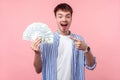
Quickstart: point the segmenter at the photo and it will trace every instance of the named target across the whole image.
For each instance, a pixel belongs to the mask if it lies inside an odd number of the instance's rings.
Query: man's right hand
[[[42,39],[41,38],[37,38],[36,40],[32,42],[31,47],[32,49],[35,53],[34,62],[34,66],[37,73],[40,73],[42,70],[42,61],[40,55],[40,44],[42,41]]]
[[[31,46],[32,50],[36,53],[39,53],[40,52],[39,48],[40,49],[39,47],[41,42],[42,42],[42,39],[40,38],[36,38],[38,39],[34,39],[36,40],[32,42]]]

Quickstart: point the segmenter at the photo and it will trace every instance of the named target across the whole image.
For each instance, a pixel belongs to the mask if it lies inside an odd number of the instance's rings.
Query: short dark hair
[[[72,7],[66,3],[61,3],[57,5],[54,9],[54,14],[56,17],[56,13],[58,10],[69,11],[71,14],[72,16],[73,11]]]

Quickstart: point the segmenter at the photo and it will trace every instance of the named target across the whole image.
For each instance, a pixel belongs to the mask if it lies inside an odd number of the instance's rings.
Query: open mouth
[[[63,27],[67,27],[68,23],[61,23],[62,28]]]
[[[66,23],[63,24],[62,22],[61,26],[63,31],[66,31],[67,29],[68,24]]]

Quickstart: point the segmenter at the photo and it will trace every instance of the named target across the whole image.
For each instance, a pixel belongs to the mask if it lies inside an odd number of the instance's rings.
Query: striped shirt
[[[53,44],[50,44],[44,43],[40,45],[41,54],[42,62],[42,80],[57,80],[57,61],[58,51],[59,41],[60,37],[58,32],[55,32],[54,35],[54,40]],[[94,69],[96,65],[96,61],[93,62],[95,62],[93,66],[91,67],[86,64],[86,59],[84,55],[84,52],[81,50],[77,50],[79,49],[75,48],[74,44],[74,40],[72,43],[73,48],[72,46],[72,80],[85,80],[84,73],[85,75],[84,71],[84,67],[85,67],[90,70],[93,70]],[[72,33],[69,35],[72,36],[80,40],[84,41],[84,39],[82,37]],[[95,58],[94,59],[95,61]]]

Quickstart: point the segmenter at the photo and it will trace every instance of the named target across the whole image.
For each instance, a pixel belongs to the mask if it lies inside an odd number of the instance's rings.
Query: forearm
[[[86,60],[86,64],[89,66],[93,66],[95,62],[94,63],[94,58],[91,51],[90,51],[86,53],[85,54]]]
[[[40,73],[42,70],[42,65],[41,54],[37,52],[36,54],[35,52],[34,61],[34,66],[37,73]]]

